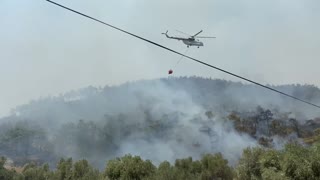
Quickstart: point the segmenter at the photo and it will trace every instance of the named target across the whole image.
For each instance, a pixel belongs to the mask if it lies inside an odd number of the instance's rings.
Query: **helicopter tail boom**
[[[170,36],[166,33],[168,33],[168,29],[165,33],[161,33],[164,34],[167,38],[172,39],[181,40],[185,40],[185,38],[174,37]]]

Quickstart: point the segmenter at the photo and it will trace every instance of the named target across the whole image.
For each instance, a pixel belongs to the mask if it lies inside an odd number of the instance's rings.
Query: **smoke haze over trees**
[[[318,141],[320,136],[317,132],[320,125],[320,113],[318,109],[268,91],[252,85],[220,80],[205,79],[196,77],[183,77],[133,82],[111,87],[107,86],[103,88],[90,87],[66,93],[56,97],[48,97],[33,101],[28,104],[20,106],[13,110],[11,115],[0,120],[0,154],[12,159],[18,165],[22,165],[28,162],[49,163],[50,167],[54,167],[61,157],[71,157],[76,160],[87,159],[94,167],[103,168],[106,161],[127,154],[139,155],[144,159],[150,159],[156,166],[165,160],[173,163],[177,159],[191,156],[195,159],[200,159],[203,154],[220,152],[228,161],[230,165],[236,165],[244,149],[248,147],[264,146],[282,149],[287,142],[296,141],[303,144],[312,144]],[[316,104],[320,104],[320,91],[317,87],[309,85],[285,85],[273,87]]]

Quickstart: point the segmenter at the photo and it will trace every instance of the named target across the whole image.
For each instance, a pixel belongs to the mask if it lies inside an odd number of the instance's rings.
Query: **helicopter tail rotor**
[[[164,33],[161,34],[167,35],[168,31],[168,30]]]

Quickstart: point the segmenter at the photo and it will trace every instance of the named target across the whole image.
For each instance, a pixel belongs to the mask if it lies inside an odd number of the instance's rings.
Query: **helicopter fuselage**
[[[168,33],[168,31],[165,33],[161,33],[164,34],[167,38],[172,39],[178,40],[181,41],[179,40],[184,41],[182,42],[188,46],[186,47],[193,46],[197,46],[199,48],[200,46],[204,46],[203,42],[200,41],[196,38],[195,37],[202,32],[202,30],[196,34],[195,35],[190,37],[191,38],[186,38],[176,37],[170,36],[166,33]],[[216,38],[214,37],[198,37],[201,38]]]
[[[184,44],[186,44],[188,46],[198,46],[199,47],[204,45],[203,42],[198,41],[194,39],[184,39],[186,40],[182,40]]]

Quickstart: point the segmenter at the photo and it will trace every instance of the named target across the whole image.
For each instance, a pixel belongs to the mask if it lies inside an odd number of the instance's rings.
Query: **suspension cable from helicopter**
[[[178,65],[181,60],[182,60],[184,56],[180,56],[179,60],[177,61],[176,66]],[[185,52],[182,54],[186,55],[189,49],[188,47]]]

